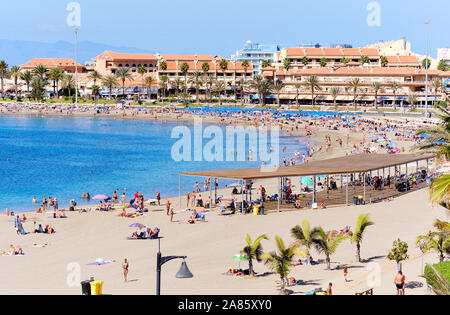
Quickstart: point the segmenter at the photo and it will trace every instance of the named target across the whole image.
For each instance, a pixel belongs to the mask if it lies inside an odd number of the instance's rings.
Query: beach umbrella
[[[248,261],[248,258],[240,255],[241,254],[237,254],[233,256],[232,255],[232,260],[239,261],[239,267],[238,267],[240,270],[240,265],[241,261]]]
[[[313,184],[313,180],[309,177],[303,176],[301,179],[301,184],[305,186],[311,186]]]
[[[97,195],[92,198],[94,200],[106,200],[110,198],[111,197],[109,197],[105,195],[99,194],[101,195]]]
[[[128,227],[132,227],[140,229],[144,229],[147,227],[144,225],[139,223],[135,223],[133,224],[132,224]]]

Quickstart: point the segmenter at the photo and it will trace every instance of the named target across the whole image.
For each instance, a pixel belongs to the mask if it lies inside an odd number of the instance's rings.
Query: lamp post
[[[429,55],[428,46],[428,25],[431,23],[428,20],[423,23],[426,25],[426,57],[425,62],[426,72],[426,76],[425,99],[425,109],[424,114],[425,112],[425,118],[429,117],[428,116],[428,53]]]
[[[78,33],[79,29],[77,27],[74,29],[75,35],[75,105],[79,104],[78,103],[78,69],[77,65],[78,65],[77,59],[78,59],[77,45],[78,37]],[[69,88],[70,90],[70,87]]]
[[[160,239],[158,239],[158,251],[157,255],[156,274],[157,272],[156,279],[156,295],[160,295],[161,285],[161,266],[167,262],[176,259],[183,259],[183,261],[178,272],[176,273],[175,277],[178,278],[191,278],[194,276],[193,275],[188,268],[186,263],[184,260],[188,257],[186,256],[167,256],[163,257],[160,251]]]

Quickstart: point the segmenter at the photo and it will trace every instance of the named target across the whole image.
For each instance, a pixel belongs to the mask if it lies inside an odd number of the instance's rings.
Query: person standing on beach
[[[332,283],[330,282],[326,292],[328,296],[329,295],[333,295],[332,290]]]
[[[126,258],[125,258],[123,263],[122,266],[124,278],[124,282],[127,282],[127,277],[129,269],[129,264]]]
[[[348,282],[347,276],[348,274],[348,267],[345,267],[344,270],[344,276],[345,282]]]
[[[166,198],[167,202],[166,200],[166,210],[168,216],[169,214],[171,204],[169,200]]]
[[[403,271],[399,271],[394,280],[394,283],[396,287],[396,294],[399,295],[405,295],[405,281],[406,279],[402,272]]]
[[[158,191],[156,191],[156,197],[158,206],[160,206],[160,198],[161,200],[160,192]]]

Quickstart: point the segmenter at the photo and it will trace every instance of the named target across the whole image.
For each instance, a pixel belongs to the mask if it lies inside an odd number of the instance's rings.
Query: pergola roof
[[[270,178],[302,176],[323,175],[329,175],[365,172],[404,164],[427,159],[436,157],[430,154],[426,155],[400,154],[391,155],[385,154],[359,154],[325,160],[315,161],[293,166],[275,168],[277,169],[263,168],[240,169],[228,170],[215,170],[209,171],[187,172],[180,173],[180,175],[220,178],[239,179],[245,180],[249,179]]]

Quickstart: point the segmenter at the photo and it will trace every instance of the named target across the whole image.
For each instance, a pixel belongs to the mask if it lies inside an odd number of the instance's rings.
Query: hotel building
[[[274,54],[275,53],[280,51],[280,46],[273,44],[268,45],[266,44],[252,43],[251,41],[247,41],[244,47],[231,56],[231,60],[239,62],[246,60],[252,63],[253,67],[253,74],[256,75],[260,73],[261,67],[264,60],[268,60],[272,63],[273,62]]]

